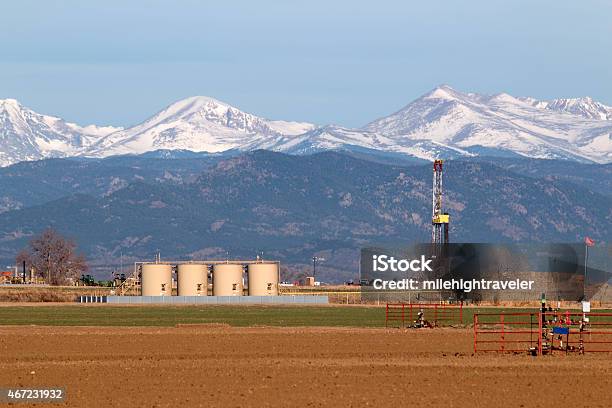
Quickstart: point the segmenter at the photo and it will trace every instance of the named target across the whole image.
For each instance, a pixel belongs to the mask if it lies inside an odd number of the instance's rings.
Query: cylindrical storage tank
[[[172,296],[172,266],[165,264],[143,264],[141,272],[141,290],[142,296]]]
[[[243,296],[243,266],[240,264],[232,264],[228,263],[226,264],[217,264],[213,265],[213,271],[212,275],[213,285],[213,296]]]
[[[206,265],[196,264],[179,264],[177,268],[177,277],[178,281],[177,290],[179,296],[206,296],[208,291],[208,271]]]
[[[256,263],[248,265],[248,288],[249,296],[278,296],[278,280],[279,274],[278,263]]]

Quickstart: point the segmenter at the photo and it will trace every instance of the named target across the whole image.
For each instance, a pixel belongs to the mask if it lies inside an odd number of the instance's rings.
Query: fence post
[[[440,306],[436,304],[435,306],[434,304],[434,326],[437,326],[438,316],[438,306]]]
[[[477,351],[477,337],[478,329],[477,331],[478,321],[478,314],[474,314],[474,320],[473,324],[474,328],[474,353],[478,352]]]
[[[533,337],[532,339],[533,333],[533,319],[534,315],[532,312],[530,315],[530,348],[534,347],[533,346]]]
[[[500,316],[501,330],[501,351],[503,352],[505,349],[505,344],[504,327],[504,315],[503,312]]]
[[[386,307],[386,317],[385,326],[388,327],[389,313],[389,305],[387,302]]]
[[[412,324],[413,320],[414,322],[413,315],[413,307],[412,303],[409,303],[409,313],[410,323]]]
[[[542,312],[539,312],[538,315],[538,341],[538,355],[542,355],[543,346],[542,343],[542,335],[543,335],[542,331],[543,325],[542,326],[542,321],[543,315],[542,317]]]

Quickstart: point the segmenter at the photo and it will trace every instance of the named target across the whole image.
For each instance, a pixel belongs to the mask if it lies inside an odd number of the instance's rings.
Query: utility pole
[[[586,296],[587,276],[588,268],[587,263],[588,265],[588,253],[589,247],[593,246],[595,245],[595,241],[589,237],[588,236],[584,238],[585,250],[584,272],[583,294],[583,300],[587,301]]]
[[[314,277],[316,282],[316,260],[317,260],[316,256],[314,256],[312,257],[313,265],[313,279]]]
[[[585,255],[584,274],[583,293],[583,298],[586,302],[586,295],[587,277],[587,273],[588,269],[587,265],[588,261],[588,250],[589,246],[585,243]]]
[[[587,265],[589,261],[589,247],[595,245],[595,241],[592,238],[588,237],[584,237],[584,283],[582,286],[582,300],[586,300],[586,295],[587,277],[588,267]]]
[[[312,257],[313,265],[313,279],[314,277],[316,282],[316,263],[318,262],[325,261],[325,259],[320,257],[314,256]]]
[[[50,253],[47,253],[47,284],[50,285],[51,285],[51,269],[50,262],[51,264],[50,257]]]

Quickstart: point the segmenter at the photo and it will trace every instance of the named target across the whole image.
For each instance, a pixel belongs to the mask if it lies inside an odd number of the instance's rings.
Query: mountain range
[[[262,149],[300,155],[332,150],[394,158],[399,160],[445,158],[463,158],[481,156],[563,159],[589,163],[608,163],[612,161],[612,108],[588,98],[562,99],[542,101],[531,98],[516,98],[504,93],[491,96],[459,92],[446,85],[442,85],[415,100],[393,114],[373,121],[358,129],[329,125],[319,126],[315,124],[264,119],[212,98],[202,96],[192,97],[176,102],[139,124],[126,129],[93,125],[82,127],[55,117],[36,113],[12,99],[0,100],[0,165],[5,166],[18,162],[60,157],[103,157],[159,151],[183,151],[231,154]]]
[[[164,259],[217,259],[253,257],[262,252],[266,258],[279,259],[289,275],[311,270],[310,260],[313,254],[325,258],[318,275],[323,281],[336,282],[357,277],[359,248],[368,245],[409,243],[429,240],[431,224],[431,163],[383,164],[378,157],[356,157],[348,152],[325,152],[308,155],[291,155],[261,150],[231,156],[207,155],[199,157],[165,158],[150,155],[109,157],[104,159],[63,158],[15,164],[0,170],[0,202],[14,204],[0,212],[0,262],[11,265],[17,251],[25,246],[30,238],[49,226],[76,241],[99,277],[107,277],[122,257],[124,264],[151,259],[158,249]],[[599,243],[612,239],[612,210],[611,203],[612,165],[583,164],[565,160],[472,157],[450,160],[445,163],[445,207],[451,214],[451,242],[576,242],[588,235]]]

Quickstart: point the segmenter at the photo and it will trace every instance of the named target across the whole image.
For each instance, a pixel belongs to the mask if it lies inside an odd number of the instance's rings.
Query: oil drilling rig
[[[432,205],[432,244],[445,244],[449,242],[449,225],[450,217],[448,213],[443,211],[442,199],[443,195],[442,179],[443,171],[443,160],[435,160],[433,164],[433,182]]]

